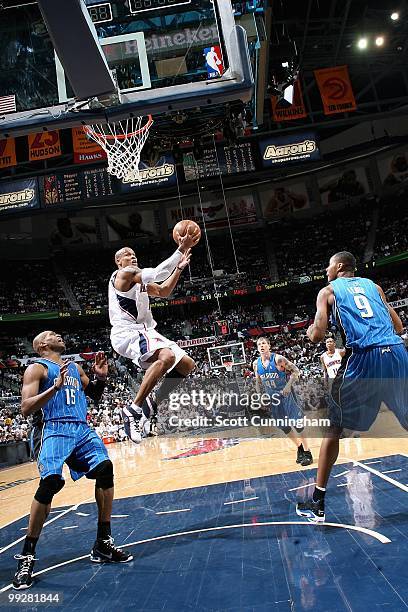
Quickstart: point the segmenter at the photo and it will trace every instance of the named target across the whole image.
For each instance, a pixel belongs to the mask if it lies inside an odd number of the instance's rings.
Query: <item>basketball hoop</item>
[[[107,155],[108,161],[108,166],[107,171],[123,181],[128,182],[141,181],[142,179],[139,167],[141,152],[149,134],[149,130],[153,123],[153,119],[150,114],[146,119],[146,123],[143,126],[144,117],[133,117],[125,120],[105,124],[85,125],[84,130],[86,134],[103,148]]]
[[[232,372],[233,366],[233,362],[229,361],[224,361],[223,364],[227,372]]]

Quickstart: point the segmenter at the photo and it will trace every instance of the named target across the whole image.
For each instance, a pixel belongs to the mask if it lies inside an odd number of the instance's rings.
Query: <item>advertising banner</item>
[[[141,180],[137,180],[132,182],[124,181],[118,181],[119,191],[122,193],[136,192],[147,188],[162,187],[169,187],[177,185],[176,167],[173,155],[169,154],[166,154],[158,160],[154,166],[150,166],[144,162],[142,160],[139,165]]]
[[[9,182],[4,182],[0,183],[0,214],[28,209],[39,208],[39,194],[37,178],[31,178],[22,180]]]
[[[291,164],[306,161],[320,160],[320,154],[319,145],[316,133],[312,131],[299,132],[299,133],[282,136],[272,136],[258,140],[263,166],[265,168]]]

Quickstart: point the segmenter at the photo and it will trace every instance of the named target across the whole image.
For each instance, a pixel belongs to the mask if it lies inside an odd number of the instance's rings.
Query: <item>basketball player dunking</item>
[[[195,367],[195,362],[173,341],[168,340],[155,330],[156,325],[150,309],[149,296],[167,298],[173,291],[183,271],[189,264],[191,256],[191,248],[197,241],[196,233],[192,232],[178,238],[179,247],[172,256],[154,268],[139,269],[135,252],[129,247],[121,248],[115,255],[115,262],[118,268],[112,275],[109,282],[109,316],[112,327],[111,334],[112,348],[120,355],[130,359],[146,372],[133,403],[123,410],[124,429],[128,437],[135,443],[140,443],[143,436],[150,432],[150,418],[154,419],[159,405]],[[164,379],[154,399],[149,395],[157,383],[164,375]]]
[[[376,419],[382,402],[394,413],[403,428],[408,430],[408,355],[400,335],[403,331],[403,324],[395,311],[387,302],[383,290],[371,280],[355,276],[356,260],[352,254],[346,251],[335,254],[330,260],[326,272],[329,284],[319,292],[317,299],[317,310],[313,324],[309,327],[307,334],[311,341],[317,343],[322,341],[326,333],[330,314],[334,317],[342,335],[346,352],[333,383],[329,400],[329,410],[331,425],[321,445],[318,464],[317,483],[311,500],[297,504],[297,514],[313,521],[321,522],[325,520],[324,502],[327,482],[339,452],[339,442],[343,429],[355,431],[367,431]]]
[[[335,377],[340,366],[342,358],[345,354],[345,349],[340,349],[336,348],[335,340],[331,337],[326,339],[326,351],[320,357],[321,362],[323,370],[325,380],[330,384]]]
[[[259,394],[261,385],[269,395],[279,394],[281,398],[278,405],[272,405],[271,416],[275,419],[289,419],[300,421],[305,417],[297,403],[292,385],[299,379],[300,372],[297,367],[285,357],[272,352],[269,340],[261,336],[257,341],[259,356],[253,363],[253,367],[256,378],[256,389]],[[295,427],[296,433],[290,425],[279,427],[294,443],[298,448],[296,462],[304,466],[310,465],[314,460],[309,449],[307,440],[302,434],[304,427]]]

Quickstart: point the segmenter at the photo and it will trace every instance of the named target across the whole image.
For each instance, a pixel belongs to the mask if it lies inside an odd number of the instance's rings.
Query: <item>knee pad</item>
[[[114,484],[114,480],[113,465],[110,460],[105,460],[98,465],[88,476],[90,478],[95,479],[95,487],[105,490],[112,488]]]
[[[304,428],[305,427],[301,427],[299,428],[295,427],[296,432],[299,433],[299,434],[303,432]]]
[[[51,503],[54,496],[57,493],[64,487],[65,483],[61,476],[53,474],[45,478],[40,480],[39,486],[33,498],[40,503],[47,505]]]
[[[291,427],[282,426],[278,428],[281,429],[286,435],[290,433],[291,429]]]

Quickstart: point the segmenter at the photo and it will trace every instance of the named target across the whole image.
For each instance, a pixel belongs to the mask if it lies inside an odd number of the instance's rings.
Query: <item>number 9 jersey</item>
[[[340,277],[330,283],[334,293],[333,315],[340,329],[345,348],[363,350],[372,347],[390,346],[404,343],[402,339],[396,334],[388,308],[384,302],[374,282],[369,279],[356,277]]]
[[[77,367],[74,362],[70,362],[68,366],[63,387],[59,390],[55,392],[54,396],[47,402],[40,412],[43,422],[55,421],[64,422],[79,422],[86,423],[87,409],[87,402],[79,372]],[[48,359],[40,358],[34,361],[41,364],[47,368],[47,377],[40,382],[39,394],[52,386],[59,375],[60,366],[55,362]]]

